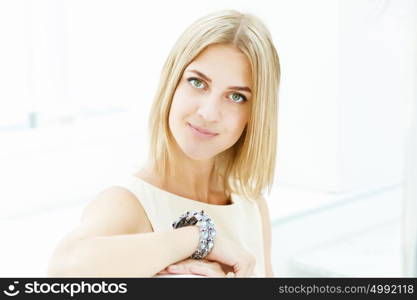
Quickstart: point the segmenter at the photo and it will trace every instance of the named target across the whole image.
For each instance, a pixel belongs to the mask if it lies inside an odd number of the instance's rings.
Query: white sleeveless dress
[[[249,201],[232,192],[231,197],[232,204],[228,205],[220,205],[210,204],[182,197],[159,188],[143,180],[132,174],[132,175],[122,182],[117,185],[125,188],[135,195],[142,205],[148,217],[154,232],[166,231],[172,229],[172,222],[177,219],[183,213],[189,210],[204,210],[213,220],[217,228],[222,228],[222,232],[239,244],[250,253],[253,254],[256,260],[256,265],[254,269],[254,277],[265,277],[265,267],[262,226],[260,213],[257,204]],[[160,275],[159,277],[178,277],[174,275]]]

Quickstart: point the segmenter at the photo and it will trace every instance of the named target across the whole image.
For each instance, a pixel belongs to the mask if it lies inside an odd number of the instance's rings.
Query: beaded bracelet
[[[191,258],[196,259],[201,259],[205,257],[209,254],[212,249],[214,245],[214,239],[216,235],[216,232],[214,224],[210,217],[201,210],[200,212],[191,210],[193,211],[188,211],[180,216],[179,219],[173,222],[172,227],[175,229],[191,225],[199,225],[200,235],[199,245],[196,250],[191,256]]]

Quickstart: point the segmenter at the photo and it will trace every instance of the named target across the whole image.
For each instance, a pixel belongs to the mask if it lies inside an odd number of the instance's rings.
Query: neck
[[[141,173],[150,181],[161,187],[163,189],[183,197],[206,203],[222,205],[228,204],[225,192],[214,171],[214,158],[207,160],[195,160],[191,159],[182,153],[182,154],[176,156],[177,158],[175,162],[169,161],[170,172],[163,182],[163,174],[157,174],[155,166],[151,164],[151,160],[146,164]]]

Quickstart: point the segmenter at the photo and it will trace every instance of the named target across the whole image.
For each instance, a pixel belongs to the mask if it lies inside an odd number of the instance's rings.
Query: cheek
[[[237,114],[235,115],[228,116],[230,117],[225,120],[224,127],[227,128],[228,134],[229,137],[233,139],[234,142],[238,140],[241,135],[247,123],[247,115],[245,114]]]
[[[185,116],[191,114],[195,107],[194,107],[196,102],[191,100],[193,99],[192,98],[190,94],[186,89],[182,88],[178,88],[173,97],[173,100],[171,105],[170,114],[170,120],[172,117],[173,121],[177,121],[173,119],[177,119]]]

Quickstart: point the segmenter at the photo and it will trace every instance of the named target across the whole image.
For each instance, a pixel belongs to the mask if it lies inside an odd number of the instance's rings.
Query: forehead
[[[228,84],[251,86],[251,70],[250,63],[245,54],[244,54],[237,48],[231,45],[215,44],[209,46],[198,55],[189,65],[185,70],[195,69],[203,73],[212,79],[214,83],[216,81],[224,82]]]

